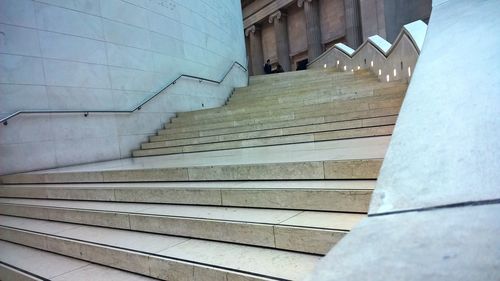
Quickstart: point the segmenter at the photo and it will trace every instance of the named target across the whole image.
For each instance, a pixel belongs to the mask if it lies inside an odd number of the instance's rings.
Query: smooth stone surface
[[[319,212],[305,211],[291,218],[280,223],[280,225],[286,226],[286,225],[290,226],[307,227],[321,228],[339,230],[350,230],[364,218],[367,216],[364,214],[345,213],[325,212]]]
[[[319,257],[315,255],[302,254],[284,251],[225,243],[190,239],[190,240],[174,245],[156,253],[157,255],[203,263],[208,265],[212,264],[216,266],[248,272],[253,272],[267,276],[296,280],[302,279],[306,273],[312,270]],[[70,239],[78,239],[78,231],[69,232],[62,235],[68,239],[52,237],[46,237],[49,250],[80,257],[92,261],[117,266],[121,268],[147,274],[145,265],[151,262],[151,276],[163,276],[166,265],[162,262],[158,265],[160,259],[164,262],[164,258],[156,256],[149,256],[125,250],[130,247],[130,240],[113,233],[134,233],[129,231],[108,229],[108,234],[102,231],[102,237],[85,235],[85,240],[91,243]],[[179,272],[181,276],[187,272],[192,276],[193,264],[188,263],[186,268],[177,264],[187,264],[181,261],[169,260],[173,272]],[[121,249],[98,245],[93,243],[104,243],[110,241]],[[135,245],[137,250],[150,243],[145,240]],[[24,221],[32,222],[35,220],[16,218],[14,224]],[[98,232],[103,228],[81,226],[83,229],[88,228]],[[158,235],[142,233],[136,233],[145,238]],[[44,235],[40,233],[30,233],[34,236]],[[167,236],[160,236],[166,239],[172,238]],[[29,230],[29,226],[24,229]],[[44,222],[49,224],[52,222]]]
[[[307,209],[320,210],[339,211],[362,212],[367,212],[369,203],[371,198],[371,192],[366,190],[316,190],[312,189],[308,190],[298,190],[286,191],[278,189],[274,190],[256,189],[258,190],[222,190],[222,200],[224,205],[239,206],[268,207],[269,208],[284,208]]]
[[[30,179],[36,182],[43,182],[44,174],[55,173],[59,174],[61,173],[99,171],[114,171],[140,169],[168,168],[197,166],[232,165],[258,163],[281,163],[293,161],[309,161],[355,159],[380,158],[384,156],[390,137],[378,137],[347,140],[330,141],[313,144],[308,143],[245,149],[226,151],[203,152],[190,154],[152,157],[144,158],[132,158],[117,160],[53,169],[21,174],[20,175],[34,177]],[[4,180],[16,175],[4,176],[1,178]],[[99,182],[103,179],[96,178],[94,182]]]
[[[325,171],[325,178],[329,178],[333,179],[337,178],[346,179],[352,178],[353,179],[357,179],[361,178],[370,179],[370,178],[375,179],[378,177],[379,171],[382,164],[382,159],[374,159],[372,160],[341,161],[336,162],[332,161],[326,162],[324,167]]]
[[[89,265],[89,263],[82,261],[57,255],[53,254],[49,254],[45,252],[3,241],[0,241],[0,251],[2,254],[0,257],[1,261],[10,264],[15,265],[29,272],[33,272],[46,278],[52,278],[63,274]]]
[[[228,267],[248,272],[253,272],[293,280],[301,280],[305,277],[305,273],[311,271],[319,258],[319,256],[292,253],[283,251],[264,249],[258,249],[246,246],[239,246],[230,244],[226,244],[196,240],[191,240],[176,247],[162,252],[159,254],[170,255],[174,255],[181,258],[189,258],[194,261],[206,263],[210,262],[216,265]]]
[[[276,248],[312,253],[324,255],[339,241],[347,234],[347,231],[342,231],[322,230],[306,228],[292,228],[279,226],[275,226],[274,228]]]
[[[452,208],[421,212],[411,212],[399,214],[371,217],[364,220],[354,229],[323,259],[314,272],[307,280],[313,281],[322,280],[365,280],[368,275],[372,281],[406,280],[410,281],[431,280],[473,280],[496,281],[500,275],[500,243],[498,237],[500,226],[498,215],[500,211],[500,205],[489,205]]]
[[[76,207],[85,208],[85,202],[51,202],[47,200],[30,200],[14,199],[8,200],[2,199],[0,206],[1,213],[16,216],[33,217],[38,208],[32,208],[27,204],[41,205],[51,205],[56,208],[48,209],[52,220],[87,224],[115,228],[122,228],[140,231],[239,243],[275,248],[281,248],[298,251],[320,254],[324,254],[339,238],[330,230],[330,235],[325,234],[326,229],[345,230],[349,230],[357,219],[361,219],[364,215],[346,213],[308,212],[258,209],[217,208],[213,207],[189,206],[171,206],[165,205],[142,210],[136,213],[124,214],[123,222],[129,227],[119,225],[109,216],[116,213],[100,212],[92,209],[78,211],[84,216],[77,216],[63,208],[74,203],[80,203]],[[111,228],[93,235],[97,228],[89,227],[63,231],[58,234],[63,235],[67,234],[74,238],[85,240],[86,236],[93,236],[97,239],[104,237],[115,237],[110,241],[101,238],[101,243],[112,245],[114,240],[124,236],[120,241],[133,245],[140,244],[140,235],[135,232],[136,238],[126,232],[114,232]],[[11,203],[25,204],[23,208],[24,215],[13,211],[5,213],[4,208],[6,202]],[[118,203],[100,203],[102,205],[121,205]],[[98,207],[99,203],[94,202],[92,207]],[[289,238],[279,238],[279,234]],[[275,230],[278,224],[281,231]],[[289,243],[278,242],[284,239]],[[314,243],[308,243],[311,238]],[[89,220],[90,215],[93,219]],[[19,207],[24,205],[15,205]],[[153,244],[159,243],[147,242]]]
[[[58,276],[51,280],[58,281],[86,281],[90,279],[94,280],[111,281],[121,281],[125,280],[130,281],[152,281],[156,279],[154,279],[139,275],[128,272],[122,271],[116,269],[98,265],[94,264],[91,264],[80,269]]]
[[[3,280],[6,281],[41,281],[44,279],[41,279],[18,270],[12,267],[2,264],[0,264],[0,276],[2,276]]]
[[[411,81],[380,176],[370,209],[372,214],[424,208],[466,202],[500,199],[500,147],[498,143],[500,136],[500,95],[496,94],[500,83],[500,76],[497,68],[491,66],[491,59],[500,56],[500,38],[488,34],[498,34],[500,30],[500,20],[496,11],[500,10],[500,1],[479,1],[453,0],[434,6],[424,45]],[[467,33],[467,41],[457,35]]]

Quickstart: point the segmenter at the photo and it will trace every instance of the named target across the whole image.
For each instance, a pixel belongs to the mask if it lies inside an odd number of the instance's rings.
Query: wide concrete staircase
[[[399,82],[381,83],[369,72],[337,72],[331,68],[252,77],[248,87],[237,89],[224,107],[181,113],[133,153],[135,158],[3,176],[0,195],[0,273],[12,280],[47,280],[146,280],[152,278],[170,280],[301,280],[311,272],[319,259],[365,216],[382,160],[388,144],[407,85]]]

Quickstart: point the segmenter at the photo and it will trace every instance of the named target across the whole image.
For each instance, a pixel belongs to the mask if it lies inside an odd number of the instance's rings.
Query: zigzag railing
[[[355,71],[365,69],[369,69],[377,75],[380,81],[386,81],[409,80],[411,76],[422,47],[425,36],[427,30],[427,26],[424,22],[419,20],[405,25],[392,45],[381,37],[377,35],[369,37],[356,51],[343,43],[339,43],[330,48],[317,58],[308,64],[308,68],[320,68],[335,67],[344,71]]]
[[[177,83],[181,78],[185,78],[199,80],[199,82],[203,82],[203,81],[211,83],[219,84],[223,82],[234,66],[238,66],[246,72],[248,70],[243,65],[236,61],[235,60],[224,74],[220,80],[214,80],[201,77],[183,74],[179,75],[178,77],[154,94],[150,96],[143,101],[139,104],[131,109],[127,110],[23,110],[17,111],[6,116],[0,119],[0,122],[4,124],[4,125],[8,125],[8,120],[19,115],[26,114],[63,114],[78,113],[82,114],[86,117],[91,113],[98,113],[102,114],[109,113],[132,113],[139,110],[146,104],[164,91],[171,86]]]

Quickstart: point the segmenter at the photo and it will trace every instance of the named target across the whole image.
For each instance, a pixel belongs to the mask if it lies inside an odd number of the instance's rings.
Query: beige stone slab
[[[300,280],[306,272],[310,272],[319,259],[317,256],[270,249],[217,242],[192,239],[168,248],[157,253],[158,255],[221,267],[250,273],[254,272],[263,275],[294,280]],[[83,241],[73,240],[73,235],[63,234],[67,238],[53,237],[46,237],[50,250],[58,251],[66,255],[75,256],[94,262],[148,275],[150,268],[153,276],[161,272],[165,273],[165,263],[158,263],[157,259],[163,259],[156,256],[150,256],[125,249],[130,247],[130,241],[125,241],[122,237],[113,234],[119,230],[109,230],[106,240],[101,237],[97,237],[89,233],[83,234],[86,239],[93,243]],[[171,272],[190,272],[189,277],[193,276],[193,271],[189,266],[183,270],[175,265],[176,261],[171,261]],[[104,242],[111,241],[115,243],[122,243],[124,249],[95,244]],[[154,234],[137,233],[142,236],[149,236]],[[32,235],[44,235],[38,233]]]
[[[148,255],[115,248],[105,247],[100,245],[81,243],[81,247],[84,259],[92,262],[109,266],[145,275],[150,275],[149,266],[149,257]]]
[[[83,210],[57,209],[48,209],[49,217],[51,220],[67,222],[72,222],[81,224],[85,224],[103,226],[126,229],[130,229],[130,225],[128,215],[119,213]]]
[[[46,249],[47,247],[46,241],[45,237],[41,236],[35,236],[28,232],[18,230],[0,226],[0,240],[7,241],[20,244],[31,247],[41,249]]]
[[[275,234],[276,248],[312,253],[324,255],[338,242],[347,234],[347,231],[328,230],[324,230],[305,228],[274,226]]]
[[[298,135],[293,135],[289,136],[275,137],[256,139],[243,140],[241,144],[241,147],[261,146],[269,145],[284,144],[294,143],[309,142],[314,141],[314,136],[310,134],[302,134]]]
[[[222,135],[218,136],[218,140],[221,141],[226,141],[238,139],[258,138],[269,137],[279,136],[283,135],[283,133],[281,129],[274,129],[272,130],[262,130],[250,132],[237,133],[231,134]]]
[[[238,148],[242,147],[242,141],[231,141],[227,142],[222,142],[207,144],[192,145],[182,146],[182,151],[185,152],[196,152],[201,151],[218,150],[231,149]]]
[[[316,130],[327,129],[324,125],[322,129],[318,124],[317,126],[308,128],[314,133],[306,133],[302,134],[273,137],[267,137],[252,139],[243,139],[235,141],[231,141],[183,146],[182,149],[185,152],[189,152],[215,150],[262,146],[282,144],[299,143],[306,142],[332,140],[347,138],[366,137],[386,135],[391,135],[394,128],[394,125],[385,126],[339,130],[323,132],[313,132]],[[169,154],[168,150],[169,148],[159,149],[143,150],[145,153],[153,155],[165,154]],[[358,125],[362,125],[360,121]]]
[[[373,118],[363,119],[362,122],[362,126],[368,127],[369,126],[377,126],[382,125],[395,124],[397,120],[397,116],[395,115],[391,116],[389,116]]]
[[[47,192],[47,198],[58,199],[84,200],[115,201],[115,195],[113,189],[91,189],[83,188],[79,189],[73,188],[74,189],[60,188],[50,188],[52,189],[47,189],[46,194]]]
[[[366,216],[366,214],[342,213],[326,212],[304,211],[298,215],[291,218],[279,224],[282,225],[286,225],[302,227],[310,227],[323,228],[335,230],[350,230]]]
[[[119,188],[114,190],[116,198],[116,201],[135,202],[167,203],[184,204],[218,205],[222,205],[220,191],[221,190],[214,188],[210,190],[206,189],[190,188],[186,189],[176,188],[141,188],[137,189],[131,188]]]
[[[365,190],[300,190],[262,189],[256,189],[254,190],[222,190],[222,201],[224,205],[237,206],[247,206],[267,208],[278,208],[306,210],[341,211],[350,212],[367,212],[371,197],[371,191]]]
[[[194,281],[194,270],[195,266],[193,264],[185,262],[168,259],[162,258],[155,258],[149,260],[150,266],[150,273],[152,277],[164,280]]]
[[[69,224],[64,223],[49,221],[33,219],[20,219],[16,217],[0,215],[0,225],[10,227],[19,228],[23,229],[29,227],[30,230],[35,231],[42,232],[50,234],[56,234],[62,231],[67,230],[73,228],[77,228],[81,226],[77,225]]]
[[[0,179],[1,183],[5,184],[14,183],[29,183],[46,182],[45,177],[43,174],[36,174],[30,173],[32,174],[24,173],[26,174],[21,174],[5,175],[0,177]]]
[[[49,279],[62,274],[87,266],[89,263],[83,261],[72,259],[66,257],[48,253],[19,245],[3,241],[0,241],[0,260],[5,263],[14,265],[27,271],[36,273],[38,275]]]
[[[107,171],[103,172],[105,182],[139,181],[146,181],[177,180],[181,181],[184,180],[188,180],[188,170],[184,168],[169,168],[165,169],[152,169],[130,170],[123,170]]]
[[[376,179],[378,176],[380,168],[382,164],[382,159],[373,159],[369,160],[357,160],[335,161],[325,161],[324,164],[325,174],[325,178],[330,179],[350,179],[348,178],[357,179]]]
[[[261,107],[257,111],[220,114],[209,116],[204,116],[199,120],[187,119],[175,119],[176,121],[165,126],[173,133],[190,131],[193,128],[200,128],[211,129],[219,127],[227,127],[227,123],[223,126],[216,124],[233,121],[238,122],[245,122],[235,124],[244,125],[253,124],[248,120],[255,120],[255,123],[264,118],[268,121],[272,120],[277,121],[284,118],[289,118],[293,116],[314,117],[314,113],[323,112],[327,115],[327,109],[336,110],[331,112],[344,112],[375,109],[393,107],[397,107],[401,105],[402,97],[402,93],[396,93],[383,96],[370,97],[361,97],[354,99],[335,101],[328,101],[321,103],[307,105],[301,104],[275,108]]]
[[[326,118],[330,122],[337,122],[350,119],[376,117],[376,116],[381,115],[396,114],[399,110],[399,108],[390,108],[386,109],[377,109],[372,111],[356,112],[334,115],[300,119],[290,121],[274,122],[244,126],[207,130],[200,128],[199,135],[220,135],[220,140],[230,140],[237,136],[238,138],[245,137],[251,137],[257,134],[256,136],[269,136],[273,134],[287,134],[298,133],[322,130],[340,129],[349,127],[349,125],[333,123],[331,124],[323,124],[319,127],[312,130],[313,124],[319,124],[324,123]],[[368,120],[364,124],[362,120],[362,126],[369,126],[385,124],[394,124],[389,117],[388,119],[378,119]],[[183,137],[182,133],[175,134],[171,134],[168,136],[157,136],[151,138],[157,140],[181,138]],[[278,131],[266,131],[266,130],[277,129],[284,128],[282,132]],[[250,131],[247,136],[243,134],[237,135],[240,133]],[[265,130],[260,132],[252,132],[252,130]],[[352,122],[360,123],[357,120]]]
[[[43,281],[43,279],[35,277],[35,276],[27,274],[12,267],[2,264],[0,264],[0,275],[4,281]]]
[[[0,197],[23,197],[44,198],[48,198],[47,191],[46,189],[32,186],[28,187],[10,186],[0,186]]]
[[[322,162],[305,162],[301,163],[290,163],[259,165],[224,166],[203,167],[189,168],[189,180],[215,180],[219,179],[234,180],[276,179],[323,179],[324,177],[322,166]]]
[[[13,211],[11,213],[20,216],[25,216],[24,213],[32,213],[24,210],[30,210],[37,211],[43,207],[51,216],[53,212],[61,213],[57,219],[63,219],[67,216],[73,215],[73,213],[66,213],[73,211],[89,213],[93,217],[98,210],[103,216],[102,220],[109,219],[110,215],[142,214],[162,216],[179,217],[214,220],[235,221],[249,222],[271,224],[276,224],[296,215],[301,211],[289,210],[273,210],[257,208],[246,208],[184,205],[156,204],[119,203],[73,201],[45,200],[16,199],[0,199],[0,206],[14,206],[19,207],[17,212]],[[112,218],[108,221],[113,225],[116,223]],[[77,216],[73,216],[74,220],[81,219]],[[86,216],[80,221],[83,222],[87,220]],[[36,214],[27,214],[26,216],[36,216]]]
[[[318,256],[275,250],[230,244],[197,240],[191,240],[187,242],[166,250],[160,253],[168,256],[174,256],[185,259],[189,258],[194,261],[232,268],[247,272],[253,272],[269,276],[273,276],[290,280],[302,280],[308,272],[312,271],[319,258]]]
[[[129,215],[112,212],[100,212],[89,210],[83,210],[56,208],[22,205],[16,205],[0,204],[0,213],[3,215],[12,215],[36,219],[40,219],[40,214],[43,213],[46,217],[41,219],[47,219],[55,221],[78,223],[83,224],[98,225],[110,227],[129,229],[130,227],[128,216]]]
[[[89,265],[84,267],[58,276],[51,280],[58,281],[86,281],[91,280],[114,281],[121,281],[125,280],[130,281],[153,281],[157,279],[155,279],[144,276],[107,267],[94,264]]]
[[[287,210],[275,210],[252,208],[219,207],[210,206],[169,205],[153,205],[149,208],[136,213],[168,216],[185,217],[205,219],[216,220],[235,221],[239,221],[271,224],[278,223],[291,217],[296,215],[301,211]]]
[[[270,247],[274,247],[274,236],[272,226],[268,225],[222,221],[207,220],[203,219],[181,218],[145,215],[130,215],[130,219],[133,230],[152,232],[173,235],[178,235],[206,239],[231,242],[255,245]]]
[[[283,128],[283,134],[300,134],[305,133],[322,131],[329,130],[335,130],[360,127],[362,125],[362,121],[360,120],[356,120],[352,121],[348,121],[335,123],[320,124],[303,126],[292,127],[288,128]]]
[[[212,180],[249,180],[249,176],[236,177],[234,172],[225,178],[221,178],[212,173],[216,170],[233,169],[228,167],[235,166],[236,171],[240,165],[246,165],[252,163],[256,166],[260,166],[267,173],[269,169],[260,164],[282,163],[304,161],[339,160],[383,158],[391,137],[378,137],[321,142],[263,147],[221,151],[204,152],[181,155],[164,156],[141,158],[132,158],[66,167],[35,172],[31,173],[18,174],[14,175],[22,184],[31,181],[34,174],[42,177],[36,183],[47,183],[44,178],[45,174],[56,174],[68,172],[88,172],[92,171],[105,174],[109,173],[114,177],[104,179],[109,182],[138,181],[177,181],[196,180],[194,172],[190,170],[191,178],[186,177],[186,169],[179,167],[207,167],[203,172],[208,174],[203,177]],[[176,176],[170,179],[162,174],[165,169],[167,176],[169,168],[178,169]],[[262,172],[257,175],[251,175],[256,179],[267,179],[262,177]],[[286,174],[282,173],[279,179],[287,179]],[[300,178],[288,172],[293,178]],[[197,180],[204,180],[198,176]],[[210,171],[212,165],[215,169]],[[321,177],[308,179],[317,179]]]
[[[151,149],[145,150],[147,149],[141,150],[134,150],[132,153],[134,157],[139,157],[150,156],[166,154],[171,154],[182,153],[183,151],[183,147],[164,147],[162,148]]]
[[[20,205],[0,204],[0,214],[5,215],[15,216],[28,217],[47,220],[49,219],[49,215],[48,210],[42,207],[38,207],[34,206],[31,208],[25,208],[24,206]],[[8,200],[2,199],[3,202],[8,202],[11,200]]]
[[[69,201],[65,200],[35,199],[28,199],[6,198],[0,198],[0,203],[7,204],[29,205],[33,206],[46,207],[52,207],[70,209],[79,209],[96,210],[116,212],[136,212],[145,209],[150,208],[155,205],[148,204],[132,203],[108,203],[104,202],[82,201],[74,201],[76,200]],[[46,217],[43,219],[47,219]]]
[[[45,177],[45,182],[102,182],[103,180],[103,176],[101,173],[97,172],[77,172],[73,173],[69,172],[68,173],[50,174],[46,174]]]
[[[335,139],[350,138],[367,137],[387,135],[391,135],[395,125],[388,125],[390,126],[385,126],[365,128],[354,129],[326,132],[314,133],[313,135],[314,141],[334,140]]]
[[[59,235],[73,239],[85,240],[91,242],[99,243],[122,248],[144,252],[155,253],[184,242],[188,240],[187,238],[176,237],[147,233],[142,233],[124,230],[90,226],[84,226],[74,229],[70,229],[57,233]]]
[[[75,240],[52,236],[45,235],[44,233],[40,233],[28,232],[34,237],[38,237],[36,236],[44,237],[46,241],[47,247],[45,250],[55,253],[75,258],[85,260],[84,254],[81,243],[79,243]]]
[[[157,142],[148,143],[144,143],[141,145],[141,149],[146,149],[162,147],[167,146],[173,146],[188,145],[193,144],[208,143],[215,142],[219,141],[219,137],[215,136],[209,136],[207,137],[191,138],[187,139],[177,140],[172,140]]]

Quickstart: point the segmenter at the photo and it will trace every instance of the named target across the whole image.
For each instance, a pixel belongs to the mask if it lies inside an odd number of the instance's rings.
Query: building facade
[[[263,64],[268,58],[274,66],[281,64],[285,71],[295,70],[307,61],[311,61],[318,56],[325,50],[337,43],[344,43],[353,48],[357,48],[369,37],[373,35],[379,35],[391,42],[395,39],[404,24],[420,19],[428,21],[431,10],[431,0],[297,0],[243,0],[242,5],[248,60],[251,74],[256,75],[263,74]]]

